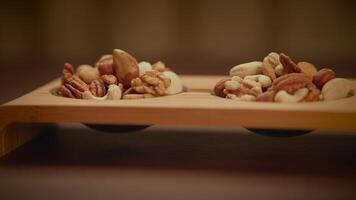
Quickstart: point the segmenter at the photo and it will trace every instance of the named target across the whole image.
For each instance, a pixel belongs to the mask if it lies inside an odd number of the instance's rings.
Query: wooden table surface
[[[143,131],[126,134],[111,134],[92,130],[81,124],[60,124],[35,140],[0,159],[0,199],[96,199],[100,198],[131,199],[235,199],[239,198],[250,199],[354,199],[356,195],[355,189],[356,181],[356,134],[349,132],[333,132],[317,131],[303,136],[288,138],[275,138],[256,135],[242,128],[224,129],[189,127],[153,126]]]

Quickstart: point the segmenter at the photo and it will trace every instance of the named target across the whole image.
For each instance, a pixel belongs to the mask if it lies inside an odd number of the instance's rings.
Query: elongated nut
[[[138,64],[139,68],[139,74],[140,76],[146,73],[146,71],[151,71],[152,69],[152,65],[148,62],[143,61]]]
[[[103,55],[95,65],[96,69],[97,67],[99,72],[101,75],[109,74],[113,74],[113,56],[111,55]]]
[[[105,96],[106,92],[106,90],[104,82],[100,79],[96,80],[95,80],[90,83],[89,88],[90,92],[95,96],[97,97],[101,97]]]
[[[97,97],[93,95],[90,91],[85,91],[83,94],[83,99],[94,100],[120,100],[122,96],[122,91],[119,86],[115,85],[109,85],[109,87],[106,95],[102,97]]]
[[[279,91],[275,96],[274,99],[276,102],[287,103],[295,103],[299,102],[305,98],[308,94],[309,90],[306,88],[300,88],[302,89],[298,89],[294,94],[290,94],[283,90]]]
[[[306,74],[310,76],[310,77],[314,77],[314,76],[317,72],[317,71],[316,67],[312,64],[307,62],[300,62],[297,64],[298,66],[301,70],[301,72]]]
[[[162,73],[164,77],[168,78],[171,81],[169,86],[166,90],[166,94],[171,95],[181,93],[183,90],[183,85],[181,80],[177,74],[171,71],[165,71]]]
[[[249,75],[254,75],[261,74],[262,72],[262,62],[255,61],[247,63],[241,64],[240,64],[231,68],[230,72],[230,76],[238,76],[242,78]]]
[[[62,71],[62,82],[65,82],[66,80],[74,75],[74,70],[73,66],[69,63],[65,63]]]
[[[139,68],[136,59],[126,52],[122,50],[117,49],[113,49],[113,66],[115,74],[116,78],[117,77],[119,82],[123,84],[125,88],[129,88],[130,86],[131,80],[138,77],[139,75]]]
[[[292,93],[301,88],[306,87],[310,82],[311,84],[311,78],[307,75],[303,73],[289,73],[291,74],[286,74],[276,79],[273,83],[273,89],[277,91],[284,90],[289,93]]]
[[[313,78],[313,83],[320,89],[329,81],[335,78],[336,76],[335,72],[331,69],[327,68],[323,68],[316,73]]]
[[[226,94],[224,92],[225,86],[225,82],[231,80],[230,78],[226,78],[228,79],[223,79],[216,83],[216,85],[214,87],[214,94],[217,96],[222,97],[226,97]]]
[[[80,79],[81,78],[85,83],[89,84],[94,80],[99,79],[100,76],[97,68],[95,68],[89,65],[80,65],[77,69],[76,71]]]
[[[280,55],[280,62],[283,66],[286,73],[300,73],[302,72],[300,68],[296,65],[290,57],[282,53]]]
[[[349,80],[342,78],[334,78],[326,83],[323,87],[322,89],[322,93],[324,100],[328,101],[329,100],[334,100],[344,98],[348,96],[348,95],[351,91],[351,84]]]

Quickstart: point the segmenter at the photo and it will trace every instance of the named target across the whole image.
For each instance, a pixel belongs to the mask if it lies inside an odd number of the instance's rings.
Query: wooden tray
[[[18,135],[24,131],[10,131],[14,129],[10,124],[21,122],[40,123],[72,122],[102,124],[163,125],[188,125],[222,127],[237,127],[279,129],[302,129],[309,130],[318,129],[341,130],[356,130],[356,96],[335,101],[293,104],[266,103],[256,102],[241,102],[225,99],[211,95],[211,91],[217,81],[225,77],[219,76],[198,76],[184,75],[180,77],[187,88],[186,92],[176,95],[156,98],[135,100],[107,101],[94,101],[65,98],[52,95],[51,90],[60,85],[60,79],[55,80],[23,96],[5,104],[0,107],[0,151],[0,156],[20,145],[32,137]],[[353,90],[356,90],[356,80],[352,80]]]
[[[94,101],[65,98],[52,95],[50,91],[61,84],[59,79],[53,81],[40,88],[33,91],[0,107],[0,123],[5,124],[16,122],[73,122],[107,124],[138,124],[181,125],[190,125],[224,127],[243,126],[253,128],[292,129],[315,129],[356,130],[356,96],[335,101],[293,104],[250,102],[239,102],[221,98],[211,95],[211,90],[216,82],[224,77],[220,76],[195,76],[183,75],[182,80],[188,91],[181,94],[157,98],[134,100],[108,101]],[[353,88],[356,89],[356,80],[352,80]]]

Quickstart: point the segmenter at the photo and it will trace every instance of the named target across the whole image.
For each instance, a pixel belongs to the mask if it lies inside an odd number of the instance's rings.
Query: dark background
[[[226,0],[212,1],[193,0],[189,1],[177,0],[125,1],[105,0],[98,1],[46,0],[1,0],[0,19],[0,65],[2,85],[0,89],[5,90],[9,97],[1,96],[0,101],[2,102],[24,93],[58,76],[64,62],[68,61],[76,65],[85,63],[92,64],[103,54],[109,53],[115,48],[121,48],[131,53],[139,60],[155,61],[162,60],[174,68],[177,72],[187,74],[226,74],[233,65],[249,61],[260,60],[271,51],[284,52],[290,55],[298,61],[309,61],[320,67],[326,66],[335,68],[339,76],[355,77],[356,33],[356,3],[352,1],[327,0],[284,1],[272,0],[230,1]]]

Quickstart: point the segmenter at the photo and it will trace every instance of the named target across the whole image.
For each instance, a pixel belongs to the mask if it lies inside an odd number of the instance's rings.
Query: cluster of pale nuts
[[[136,59],[128,53],[122,50],[114,49],[112,55],[104,55],[96,63],[94,67],[90,65],[81,65],[76,68],[76,71],[70,63],[65,63],[62,73],[62,84],[55,93],[59,96],[81,99],[98,100],[112,100],[149,98],[161,96],[177,94],[183,91],[183,85],[178,75],[167,67],[160,61],[152,65],[148,62],[145,61],[138,63]]]
[[[250,101],[273,102],[289,103],[321,101],[335,100],[347,97],[353,94],[351,84],[349,80],[342,78],[336,78],[335,72],[331,69],[327,68],[323,68],[319,70],[312,64],[307,62],[300,62],[296,64],[290,57],[282,53],[271,52],[264,58],[262,62],[255,61],[234,66],[230,71],[230,78],[221,80],[214,86],[214,95],[221,97],[241,101]]]

